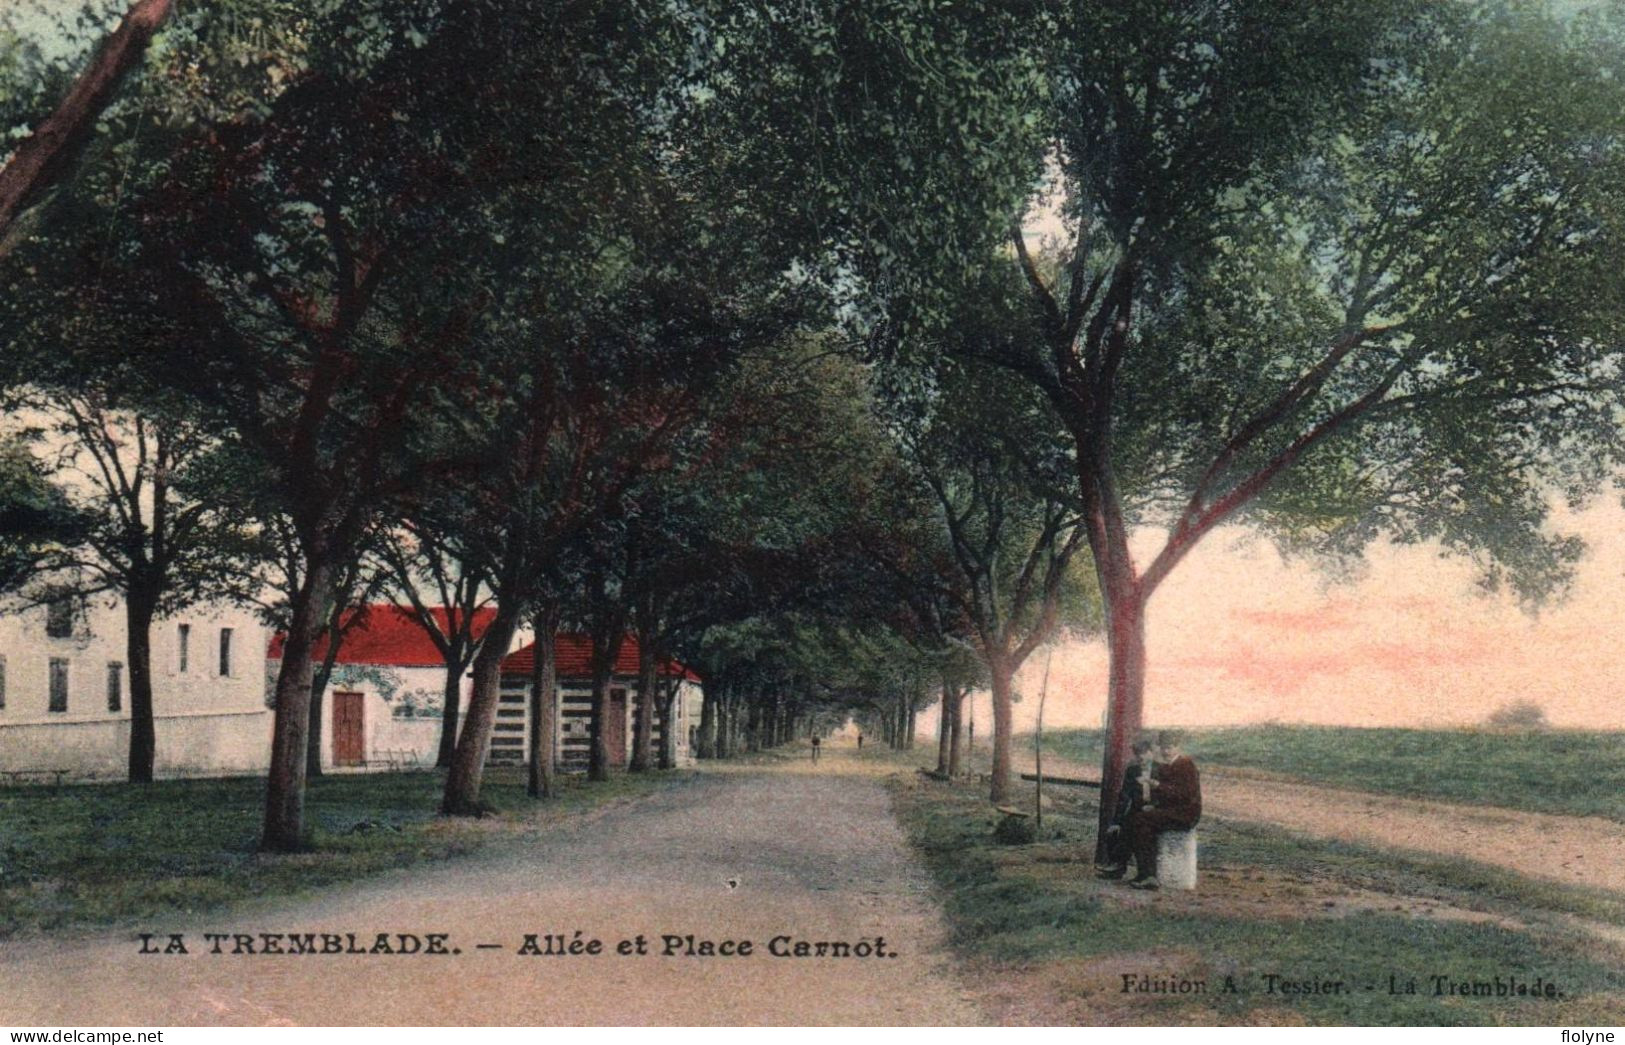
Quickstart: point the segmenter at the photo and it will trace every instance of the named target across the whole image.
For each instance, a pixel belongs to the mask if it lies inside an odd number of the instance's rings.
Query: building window
[[[221,628],[219,635],[219,676],[224,677],[230,677],[232,665],[231,661],[233,628]]]
[[[47,609],[46,634],[52,638],[68,638],[72,636],[74,620],[74,605],[72,599],[62,598],[49,603]]]
[[[189,666],[189,644],[191,628],[190,624],[182,623],[177,626],[177,669],[179,673],[187,673]]]
[[[109,662],[107,669],[107,704],[109,712],[119,712],[122,708],[122,673],[123,665],[119,662]]]
[[[49,698],[48,711],[53,712],[66,712],[68,708],[68,660],[64,658],[49,658]]]

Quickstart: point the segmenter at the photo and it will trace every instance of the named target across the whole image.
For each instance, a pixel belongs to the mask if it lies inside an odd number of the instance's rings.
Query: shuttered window
[[[49,696],[48,711],[53,712],[66,712],[68,708],[68,660],[64,658],[49,658]]]
[[[72,600],[64,598],[51,602],[47,608],[46,635],[52,638],[68,638],[72,636],[74,619],[74,606]]]

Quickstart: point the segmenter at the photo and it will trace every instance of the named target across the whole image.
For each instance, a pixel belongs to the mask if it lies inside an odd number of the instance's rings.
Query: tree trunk
[[[467,668],[467,662],[447,664],[443,695],[442,725],[436,761],[436,768],[449,768],[453,760],[458,735],[461,710],[462,678]]]
[[[660,720],[662,728],[658,764],[660,769],[667,770],[677,768],[676,753],[678,723],[675,719],[674,712],[677,706],[677,698],[681,688],[681,678],[674,678],[663,688],[659,705]]]
[[[612,679],[613,659],[600,653],[601,640],[595,637],[593,654],[591,659],[592,669],[589,758],[587,777],[589,781],[602,782],[609,780],[609,753],[604,729],[609,700],[609,692]]]
[[[462,726],[444,788],[441,812],[446,815],[478,815],[484,811],[479,799],[484,770],[489,754],[491,738],[500,700],[500,668],[518,625],[518,603],[508,602],[499,605],[473,666],[473,684],[466,718]]]
[[[733,732],[734,706],[733,687],[731,683],[719,691],[716,713],[717,715],[716,757],[720,759],[730,757],[734,751],[732,730]]]
[[[639,627],[639,674],[637,686],[637,709],[629,770],[633,772],[646,772],[653,764],[653,722],[656,706],[659,700],[656,690],[658,684],[658,664],[655,647],[655,637],[651,628],[645,625]]]
[[[311,653],[336,596],[336,570],[325,556],[307,553],[304,583],[296,596],[276,686],[271,758],[267,775],[265,812],[261,848],[272,852],[295,852],[307,844],[303,819],[307,741],[309,727],[312,677]]]
[[[949,759],[951,707],[953,697],[952,688],[945,681],[942,686],[939,708],[938,739],[938,760],[936,768],[937,773],[944,776],[949,776]]]
[[[1145,601],[1135,589],[1108,602],[1109,679],[1107,733],[1103,756],[1101,801],[1097,835],[1096,860],[1106,859],[1105,838],[1121,787],[1122,776],[1128,761],[1133,740],[1142,728],[1146,654],[1144,624]]]
[[[952,691],[952,708],[950,716],[950,733],[947,766],[946,770],[950,779],[958,777],[961,773],[962,751],[961,745],[964,717],[964,703],[969,691],[956,688]]]
[[[531,797],[548,798],[554,795],[554,755],[557,705],[556,698],[556,635],[560,614],[555,606],[549,605],[534,616],[535,640],[529,702],[529,744],[530,752],[527,791]]]
[[[1012,706],[1013,684],[1013,671],[1005,657],[996,655],[987,659],[991,680],[994,726],[990,800],[997,805],[1007,804],[1010,799],[1013,713]]]
[[[128,778],[131,783],[150,783],[154,778],[156,750],[151,657],[151,630],[156,611],[156,599],[132,586],[126,598],[126,618],[127,632],[126,653],[129,675],[130,729],[128,760]]]
[[[762,705],[759,699],[750,703],[748,711],[746,742],[746,753],[755,753],[760,751],[760,731],[762,715]]]
[[[701,720],[699,725],[697,750],[695,754],[698,759],[713,759],[717,757],[717,708],[716,685],[703,685],[702,690]]]
[[[325,696],[328,681],[319,667],[313,670],[309,716],[310,724],[306,745],[306,778],[315,778],[323,775],[321,763],[321,747],[323,735]]]
[[[591,633],[592,647],[590,659],[592,678],[588,780],[596,782],[608,781],[610,773],[608,738],[605,733],[606,717],[615,667],[626,631],[626,611],[619,602],[607,598],[605,581],[601,576],[592,585],[595,603]],[[624,723],[617,732],[625,745]],[[621,759],[626,755],[623,747]]]
[[[723,757],[732,757],[738,754],[740,749],[740,715],[741,697],[736,689],[731,686],[722,706],[725,713],[723,723]]]
[[[322,748],[324,728],[324,711],[325,697],[340,649],[342,637],[342,607],[336,604],[326,631],[328,644],[322,662],[313,672],[310,723],[306,753],[307,760],[306,773],[309,778],[319,777],[323,774],[322,763]]]
[[[907,750],[914,750],[917,728],[917,709],[911,696],[907,705],[904,745]]]

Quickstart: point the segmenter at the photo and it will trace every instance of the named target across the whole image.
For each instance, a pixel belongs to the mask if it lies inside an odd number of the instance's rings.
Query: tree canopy
[[[178,8],[143,0],[164,26],[111,66],[116,21],[52,59],[10,27],[0,39],[0,114],[20,128],[0,185],[29,183],[0,216],[0,380],[58,409],[87,389],[139,390],[133,409],[165,407],[204,448],[198,499],[234,506],[233,525],[286,532],[291,578],[265,845],[303,845],[301,753],[309,729],[310,647],[343,607],[369,541],[434,539],[491,589],[500,625],[473,664],[476,685],[447,784],[447,811],[476,811],[501,657],[523,621],[577,621],[616,643],[630,628],[712,673],[706,745],[726,747],[742,714],[762,736],[884,693],[887,730],[976,673],[943,651],[973,649],[996,695],[1061,621],[1104,628],[1110,649],[1106,810],[1147,702],[1145,608],[1165,579],[1220,525],[1247,524],[1294,552],[1347,562],[1377,540],[1435,543],[1532,604],[1563,588],[1582,548],[1548,524],[1554,499],[1584,500],[1619,473],[1625,274],[1625,23],[1613,5],[1570,11],[1531,0],[1130,3],[563,2],[243,0]],[[33,462],[4,458],[8,562],[27,563],[67,519]],[[75,115],[72,145],[35,164],[64,105]]]

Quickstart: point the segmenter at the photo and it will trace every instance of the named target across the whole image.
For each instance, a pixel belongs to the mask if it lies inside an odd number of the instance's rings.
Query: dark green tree
[[[41,589],[58,595],[69,590],[81,597],[100,592],[116,593],[124,610],[130,702],[129,781],[152,782],[156,749],[150,636],[155,619],[209,599],[243,600],[250,588],[255,541],[233,513],[220,510],[210,489],[213,437],[175,396],[139,395],[140,377],[120,369],[109,374],[44,373],[40,375],[56,383],[30,385],[0,399],[17,417],[34,419],[27,429],[43,467],[81,523],[73,541],[34,561],[35,578]],[[50,355],[55,344],[26,346]]]

